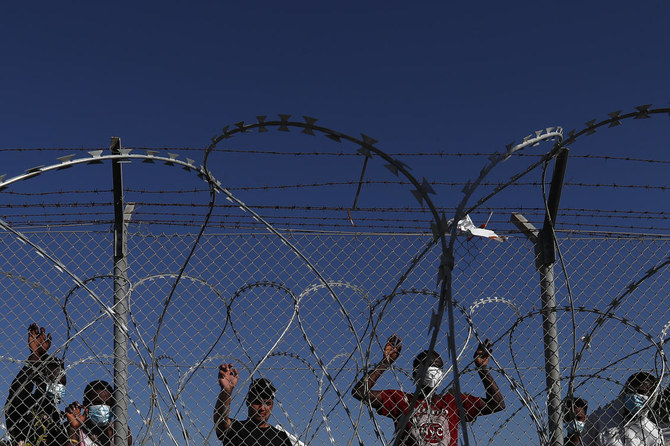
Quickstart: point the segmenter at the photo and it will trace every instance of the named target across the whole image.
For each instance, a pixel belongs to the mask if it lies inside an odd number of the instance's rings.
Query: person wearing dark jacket
[[[268,379],[260,378],[252,381],[249,387],[246,399],[246,403],[248,411],[248,417],[244,422],[230,418],[230,412],[231,396],[238,382],[239,374],[233,363],[219,365],[218,380],[220,391],[214,408],[213,419],[217,436],[224,446],[291,446],[292,443],[286,432],[268,424],[274,405],[276,389]]]
[[[46,333],[45,328],[33,323],[28,328],[28,345],[30,354],[25,364],[11,383],[8,396],[5,405],[5,416],[7,428],[13,444],[28,444],[32,446],[61,446],[68,443],[68,438],[64,422],[64,414],[58,409],[57,405],[63,398],[65,391],[66,379],[63,361],[47,354],[51,344],[51,335]]]

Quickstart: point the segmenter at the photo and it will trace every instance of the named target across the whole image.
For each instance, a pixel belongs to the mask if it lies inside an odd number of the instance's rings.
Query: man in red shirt
[[[399,390],[372,390],[378,379],[397,359],[402,348],[401,339],[396,335],[392,335],[388,340],[384,348],[382,361],[360,379],[352,389],[352,395],[357,399],[365,402],[375,409],[379,414],[393,419],[395,426],[395,436],[400,435],[402,446],[423,446],[427,445],[450,446],[457,446],[459,417],[456,398],[451,392],[441,395],[434,392],[444,377],[442,357],[434,351],[424,350],[414,359],[412,376],[420,392],[420,396],[416,403],[406,426],[400,426],[401,420],[409,412],[413,395]],[[490,414],[505,409],[505,404],[502,395],[488,368],[492,343],[487,338],[484,343],[480,344],[474,354],[474,362],[486,392],[485,399],[465,394],[460,395],[467,421],[473,421],[477,416]],[[423,379],[421,369],[428,366]]]

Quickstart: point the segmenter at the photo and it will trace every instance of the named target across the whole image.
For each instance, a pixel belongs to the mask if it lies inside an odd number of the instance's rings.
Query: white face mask
[[[415,384],[424,387],[436,388],[442,381],[444,377],[444,372],[439,368],[434,366],[430,366],[427,370],[426,375],[422,380],[418,375],[420,370],[415,370]]]
[[[58,402],[62,401],[65,395],[66,391],[65,385],[58,383],[48,383],[46,389],[46,393],[54,398],[55,401]]]

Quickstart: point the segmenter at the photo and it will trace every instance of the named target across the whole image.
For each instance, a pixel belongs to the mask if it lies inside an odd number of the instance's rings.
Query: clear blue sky
[[[289,113],[310,115],[338,128],[365,132],[384,142],[415,150],[481,149],[492,143],[502,144],[557,121],[567,128],[613,110],[648,103],[667,103],[670,87],[667,82],[667,22],[670,6],[663,1],[630,2],[473,2],[455,5],[448,2],[421,2],[420,6],[401,2],[258,2],[64,2],[11,3],[3,6],[0,22],[2,42],[1,101],[2,147],[106,145],[108,137],[116,134],[133,146],[203,146],[222,125],[261,114]]]
[[[585,122],[622,108],[626,112],[641,104],[667,105],[670,96],[667,24],[670,8],[666,2],[471,2],[464,4],[425,1],[419,5],[395,2],[124,2],[14,3],[3,5],[0,21],[2,60],[0,75],[0,148],[70,147],[108,147],[110,136],[120,136],[125,147],[205,147],[224,125],[265,115],[284,113],[317,117],[320,124],[355,136],[362,132],[380,141],[377,147],[388,152],[491,152],[536,130],[550,126],[582,129]],[[662,118],[629,124],[575,145],[573,153],[628,156],[668,160],[663,142],[668,124]],[[567,181],[657,185],[661,170],[643,171],[644,180],[626,178],[630,168],[613,162],[603,167],[571,161]],[[301,181],[273,178],[276,159],[255,158],[252,168],[232,168],[225,162],[210,165],[227,186],[296,183]],[[434,181],[464,180],[475,176],[485,161],[405,159],[416,175]],[[12,175],[35,165],[51,163],[55,154],[31,153],[9,154],[0,173]],[[564,201],[565,206],[590,209],[620,205],[609,190],[591,200]],[[640,198],[633,199],[655,211],[664,195]],[[357,180],[361,161],[350,164],[345,180]],[[454,205],[449,195],[438,205]],[[262,143],[250,143],[245,147],[268,148]],[[417,205],[407,193],[408,201],[396,205]],[[306,146],[317,151],[323,147],[309,142]],[[234,147],[244,147],[242,140],[234,139]],[[352,202],[353,191],[340,204]],[[356,150],[327,146],[324,150]]]

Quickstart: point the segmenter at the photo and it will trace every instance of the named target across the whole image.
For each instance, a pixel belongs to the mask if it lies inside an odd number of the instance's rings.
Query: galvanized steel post
[[[126,253],[127,243],[126,237],[127,233],[124,218],[124,205],[121,161],[117,159],[112,159],[114,206],[114,264],[113,268],[114,280],[113,292],[114,296],[113,306],[114,322],[114,358],[113,362],[114,376],[114,446],[127,446],[129,433],[128,424],[128,328],[129,286],[127,275],[128,266]],[[112,136],[110,148],[113,155],[121,154],[121,147],[120,138]]]

